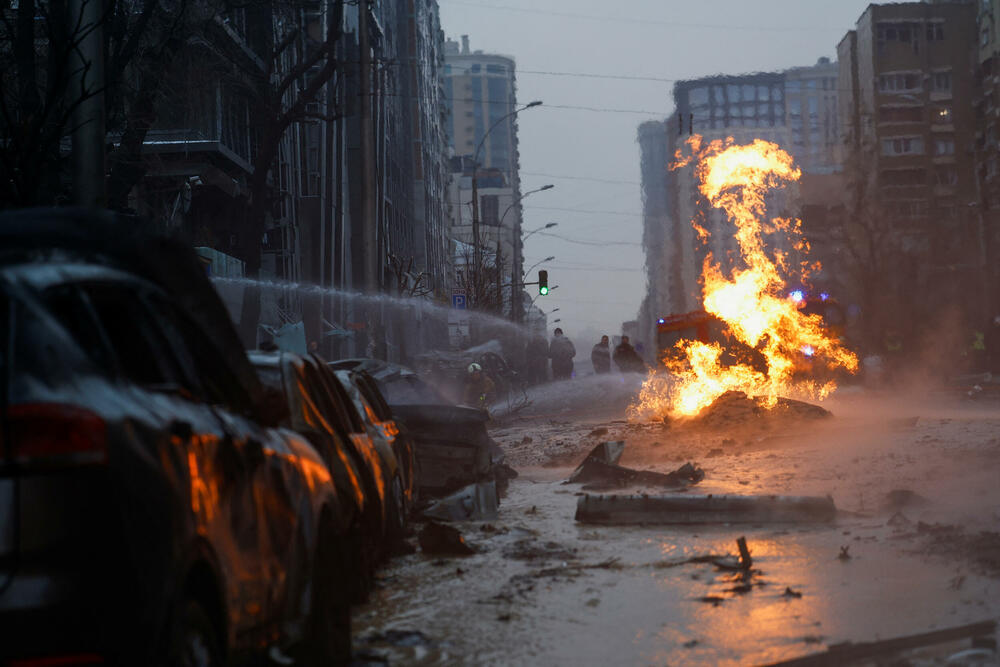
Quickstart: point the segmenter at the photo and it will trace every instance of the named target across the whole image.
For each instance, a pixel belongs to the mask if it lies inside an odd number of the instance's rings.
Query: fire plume
[[[760,139],[746,145],[736,145],[731,138],[704,143],[699,135],[688,140],[688,154],[679,151],[672,169],[693,164],[699,190],[712,206],[722,210],[734,229],[738,261],[729,276],[709,253],[702,268],[704,310],[723,322],[733,345],[682,339],[663,360],[670,374],[652,372],[643,386],[633,414],[666,414],[675,417],[695,415],[726,391],[742,391],[767,407],[773,407],[781,395],[804,395],[822,399],[837,386],[832,379],[823,380],[798,372],[805,354],[813,366],[857,372],[858,358],[826,330],[821,316],[806,314],[787,293],[788,278],[794,269],[798,280],[805,280],[813,266],[805,258],[794,268],[783,246],[790,246],[806,258],[809,246],[802,237],[799,219],[766,218],[768,192],[800,179],[801,173],[790,156],[777,145]],[[767,243],[765,236],[781,237],[786,243]],[[747,354],[734,354],[734,350],[749,352],[754,361],[747,361]]]

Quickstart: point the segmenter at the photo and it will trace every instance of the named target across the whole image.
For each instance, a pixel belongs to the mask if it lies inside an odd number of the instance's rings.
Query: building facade
[[[870,315],[891,309],[886,316],[898,322],[926,322],[943,308],[958,308],[968,315],[980,308],[967,286],[984,282],[985,252],[975,170],[976,116],[972,101],[976,96],[975,61],[977,44],[976,5],[970,2],[909,3],[870,5],[838,46],[840,102],[849,231],[845,240],[853,247],[865,247],[870,258],[856,268],[870,292],[874,279],[888,299],[884,305],[867,304]]]
[[[523,264],[523,250],[521,244],[522,214],[516,115],[517,110],[515,63],[510,57],[470,50],[468,36],[462,36],[461,44],[451,40],[445,42],[444,90],[451,112],[446,132],[454,155],[452,177],[455,181],[451,203],[452,237],[465,243],[473,244],[471,203],[475,178],[479,197],[479,244],[493,254],[499,251],[511,279],[503,282],[511,284],[520,283]],[[517,317],[520,313],[521,298],[511,298],[509,286],[503,298],[507,314]]]

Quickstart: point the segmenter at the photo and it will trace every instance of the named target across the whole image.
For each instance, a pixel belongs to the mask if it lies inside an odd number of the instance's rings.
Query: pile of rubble
[[[696,416],[676,421],[689,426],[720,430],[737,427],[757,425],[768,427],[778,425],[784,426],[797,422],[817,420],[832,417],[831,412],[819,406],[805,402],[781,397],[774,407],[765,407],[761,399],[748,397],[743,391],[730,391],[723,394]]]

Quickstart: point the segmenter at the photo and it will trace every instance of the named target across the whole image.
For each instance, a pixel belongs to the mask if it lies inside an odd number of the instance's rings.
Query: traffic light
[[[538,289],[540,295],[547,295],[549,292],[547,270],[540,270],[538,273]]]

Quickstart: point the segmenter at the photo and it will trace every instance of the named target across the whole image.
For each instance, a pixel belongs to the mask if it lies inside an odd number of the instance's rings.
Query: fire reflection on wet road
[[[704,457],[719,439],[671,443],[669,456],[662,448],[644,449],[642,430],[630,430],[626,465],[676,467],[677,449],[704,464],[707,476],[698,493],[761,493],[777,482],[782,493],[833,493],[839,507],[857,512],[827,526],[765,526],[627,527],[582,525],[573,521],[579,487],[561,485],[571,468],[524,468],[501,506],[500,519],[489,526],[478,523],[456,524],[481,553],[465,558],[438,559],[417,553],[397,560],[386,572],[373,600],[354,616],[358,642],[387,631],[419,631],[425,638],[409,647],[382,638],[368,645],[397,663],[438,664],[446,662],[509,664],[759,664],[821,651],[833,643],[886,638],[994,618],[1000,613],[1000,580],[960,559],[938,553],[914,529],[891,525],[875,507],[877,494],[902,485],[939,500],[931,508],[903,510],[912,521],[953,522],[968,515],[970,502],[997,506],[997,490],[983,494],[989,469],[983,462],[999,458],[1000,447],[992,438],[1000,418],[992,413],[930,419],[902,431],[875,429],[845,415],[837,449],[821,441],[752,450],[741,456]],[[735,554],[738,536],[746,535],[756,572],[745,580],[708,563],[677,563],[706,554]],[[951,461],[945,480],[938,477],[942,466]],[[937,451],[946,437],[953,451]],[[516,430],[509,430],[509,442],[521,441]],[[580,424],[581,438],[594,424]],[[837,559],[845,545],[851,558]],[[658,464],[649,460],[650,451],[663,460]]]

